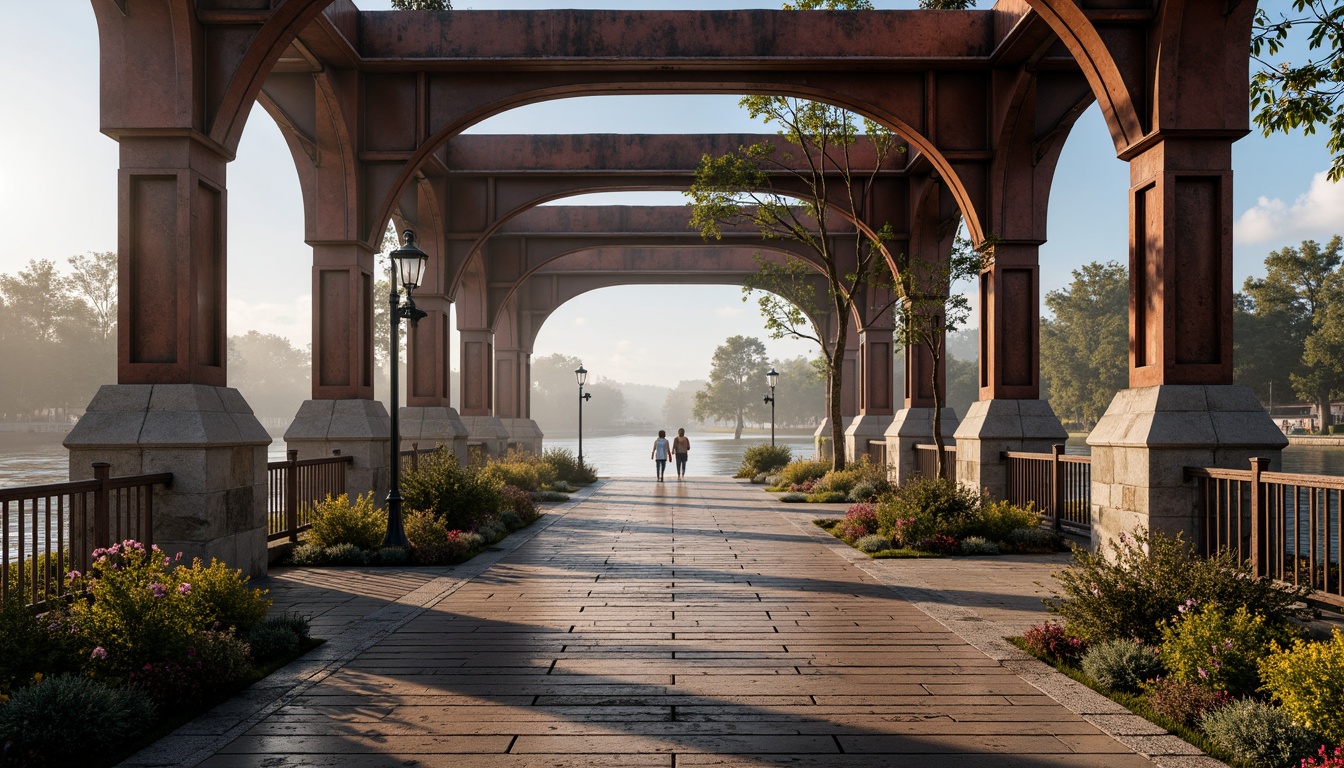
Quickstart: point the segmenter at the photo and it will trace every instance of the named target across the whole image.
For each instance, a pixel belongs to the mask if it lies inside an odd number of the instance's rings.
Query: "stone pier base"
[[[845,446],[847,460],[857,460],[860,456],[869,455],[876,459],[870,447],[870,443],[880,444],[881,453],[885,453],[885,434],[892,421],[892,415],[860,414],[848,425],[845,432]]]
[[[509,449],[516,446],[535,454],[540,454],[543,449],[543,433],[535,421],[529,418],[524,419],[501,419],[502,423],[509,435],[508,442]]]
[[[71,480],[92,478],[92,462],[110,462],[112,477],[172,472],[172,487],[154,491],[153,542],[167,553],[182,552],[185,558],[217,559],[253,577],[265,575],[267,564],[267,453],[271,439],[237,389],[190,384],[104,385],[64,442],[69,454]]]
[[[422,450],[444,446],[457,456],[459,462],[464,465],[469,461],[468,442],[469,431],[455,409],[448,407],[416,407],[400,408],[399,430],[403,450],[410,450],[414,443]]]
[[[994,498],[1004,498],[1006,491],[1006,466],[1001,457],[1003,451],[1049,453],[1052,445],[1066,442],[1068,435],[1046,401],[994,399],[973,402],[954,434],[958,446],[957,477],[959,482],[987,493]]]
[[[346,491],[352,498],[373,491],[376,506],[382,506],[390,489],[390,419],[383,404],[375,400],[352,399],[348,400],[309,400],[304,402],[284,436],[288,448],[298,451],[299,459],[327,458],[339,451],[340,455],[353,456],[355,461],[346,468]]]
[[[1248,469],[1250,457],[1269,457],[1271,470],[1280,467],[1280,451],[1289,441],[1274,424],[1249,388],[1233,385],[1164,385],[1119,391],[1087,441],[1091,447],[1092,543],[1099,550],[1122,531],[1133,532],[1138,526],[1172,535],[1183,531],[1192,542],[1197,529],[1196,485],[1184,477],[1185,466]]]
[[[509,444],[510,434],[499,417],[492,415],[476,415],[474,416],[462,416],[461,420],[467,432],[467,443],[470,448],[476,448],[482,450],[491,457],[498,457],[505,453]]]
[[[893,483],[902,484],[917,476],[917,459],[914,447],[921,444],[933,444],[933,407],[913,407],[899,410],[885,432],[889,476]],[[941,429],[946,447],[957,445],[954,436],[959,424],[954,408],[946,407],[942,409]]]

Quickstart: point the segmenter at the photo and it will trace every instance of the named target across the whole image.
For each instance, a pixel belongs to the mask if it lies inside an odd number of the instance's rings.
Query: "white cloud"
[[[262,333],[275,334],[286,338],[298,349],[310,344],[312,323],[312,295],[303,294],[286,303],[250,302],[243,299],[231,298],[228,302],[228,335],[242,335],[253,329]]]
[[[730,318],[739,317],[744,314],[743,308],[739,306],[724,306],[715,310],[715,314],[720,317]]]
[[[1290,205],[1277,198],[1260,197],[1255,206],[1243,213],[1235,224],[1234,237],[1239,241],[1249,243],[1284,242],[1328,236],[1344,216],[1344,185],[1329,181],[1324,171],[1314,175],[1309,189]]]

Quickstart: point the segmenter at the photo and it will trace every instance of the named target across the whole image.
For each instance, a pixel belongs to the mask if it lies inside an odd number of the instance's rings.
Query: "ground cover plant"
[[[271,603],[264,591],[250,588],[242,573],[218,561],[189,563],[131,539],[95,551],[89,571],[67,573],[69,596],[42,615],[34,614],[15,597],[0,609],[0,739],[6,766],[98,766],[112,764],[151,737],[174,728],[313,646],[304,617],[295,616],[265,617]]]
[[[788,465],[792,460],[792,449],[786,445],[773,446],[767,443],[751,447],[745,451],[741,465],[735,477],[749,479],[756,483],[763,483],[767,477]]]
[[[1328,641],[1307,639],[1299,621],[1308,615],[1300,601],[1305,592],[1256,577],[1230,554],[1200,558],[1181,536],[1170,537],[1141,530],[1110,543],[1106,552],[1075,551],[1072,563],[1058,577],[1061,592],[1046,603],[1065,623],[1046,622],[1017,641],[1022,648],[1238,768],[1331,765],[1344,738],[1344,637],[1336,631]]]

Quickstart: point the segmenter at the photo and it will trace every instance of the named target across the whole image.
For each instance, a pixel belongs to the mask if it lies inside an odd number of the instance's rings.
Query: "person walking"
[[[651,457],[656,462],[657,482],[663,482],[666,465],[670,455],[671,447],[669,442],[666,438],[666,434],[665,430],[658,430],[658,437],[654,442]]]
[[[672,440],[672,447],[678,479],[680,480],[684,479],[688,454],[690,447],[690,441],[685,435],[685,429],[679,427],[677,437]]]

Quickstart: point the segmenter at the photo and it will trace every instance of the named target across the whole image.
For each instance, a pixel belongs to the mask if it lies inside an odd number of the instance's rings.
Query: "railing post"
[[[290,542],[297,544],[299,523],[298,514],[298,449],[289,449],[286,453],[287,466],[285,476],[285,518]]]
[[[1056,534],[1060,534],[1062,527],[1062,516],[1064,511],[1065,497],[1060,457],[1064,454],[1065,444],[1053,444],[1051,448],[1052,506],[1051,514],[1053,529]]]
[[[95,479],[99,484],[94,493],[94,515],[93,532],[94,540],[92,550],[110,546],[109,493],[110,464],[106,462],[94,462],[92,466]]]
[[[419,452],[418,443],[414,442],[412,444],[411,468],[411,472],[418,472],[418,458]]]
[[[1270,459],[1263,457],[1251,457],[1250,462],[1251,475],[1250,486],[1251,519],[1250,542],[1250,558],[1252,570],[1257,576],[1263,575],[1260,568],[1263,561],[1261,549],[1265,538],[1261,535],[1262,518],[1264,518],[1267,505],[1264,496],[1265,487],[1261,481],[1261,473],[1266,470],[1270,463]]]

